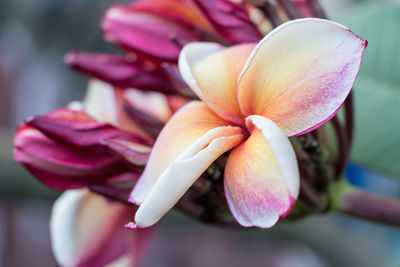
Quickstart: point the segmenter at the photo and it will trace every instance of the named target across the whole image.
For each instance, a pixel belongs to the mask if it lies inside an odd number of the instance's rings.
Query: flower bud
[[[178,58],[181,48],[186,44],[190,42],[201,40],[200,35],[191,27],[154,14],[142,12],[138,12],[131,6],[114,6],[107,11],[102,24],[106,39],[111,42],[118,44],[123,49],[128,52],[133,53],[143,58],[151,59],[154,61],[168,61],[175,62]]]
[[[177,94],[177,89],[171,84],[169,76],[163,68],[155,66],[151,67],[151,68],[144,63],[137,60],[131,61],[127,58],[122,56],[98,53],[72,52],[65,57],[65,62],[74,69],[87,74],[92,77],[96,78],[122,89],[131,88],[147,91],[149,90],[156,91],[168,94]]]

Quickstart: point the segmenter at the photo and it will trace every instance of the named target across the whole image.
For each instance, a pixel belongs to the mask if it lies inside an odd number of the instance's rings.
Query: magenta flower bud
[[[139,136],[135,134],[117,128],[106,122],[100,122],[96,120],[82,111],[76,111],[64,108],[50,112],[46,115],[34,117],[27,122],[27,124],[36,128],[49,137],[57,141],[70,145],[82,148],[83,147],[92,147],[99,146],[102,140],[104,140],[117,137],[121,139],[137,142],[142,144],[151,145],[152,141]]]
[[[178,58],[181,49],[186,43],[202,40],[198,32],[188,25],[178,23],[167,18],[154,14],[135,10],[135,4],[124,6],[117,6],[111,7],[106,13],[102,25],[106,39],[111,42],[118,44],[124,50],[145,58],[151,59],[153,61],[166,61],[175,62]]]
[[[102,183],[106,181],[113,181],[122,174],[129,174],[124,176],[135,182],[146,162],[153,141],[115,127],[107,123],[97,121],[82,111],[75,111],[63,108],[56,110],[43,116],[38,116],[31,119],[25,124],[19,127],[14,140],[15,147],[14,154],[15,159],[24,164],[27,169],[40,180],[49,186],[59,189],[68,189]],[[136,155],[129,154],[129,165],[118,157],[112,156],[106,142],[116,142],[113,137],[124,145],[124,141],[137,151]]]
[[[168,94],[177,94],[177,89],[171,84],[169,76],[164,69],[158,66],[149,66],[138,60],[131,61],[127,58],[123,56],[98,53],[72,52],[65,57],[65,62],[74,69],[111,84],[121,89],[132,88],[148,91],[146,90],[156,91]]]
[[[36,129],[30,126],[24,125],[19,127],[14,139],[14,157],[16,161],[20,162],[37,178],[42,182],[51,187],[58,189],[69,189],[76,188],[88,185],[101,183],[110,178],[119,174],[130,171],[128,167],[109,155],[106,151],[94,148],[77,148],[52,140]]]

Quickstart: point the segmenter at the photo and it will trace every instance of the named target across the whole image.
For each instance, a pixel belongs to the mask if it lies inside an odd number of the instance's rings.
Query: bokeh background
[[[18,123],[29,116],[44,113],[83,97],[87,81],[85,77],[71,71],[63,63],[63,56],[70,50],[95,51],[113,51],[114,47],[103,42],[99,23],[106,7],[117,1],[101,0],[0,0],[0,266],[8,267],[31,266],[57,266],[51,252],[48,225],[52,202],[60,193],[44,186],[34,179],[24,168],[13,161],[12,152],[12,137]],[[160,225],[149,253],[143,261],[143,266],[275,266],[279,267],[358,266],[400,266],[400,229],[393,227],[366,222],[335,214],[315,215],[301,221],[282,223],[270,230],[240,230],[222,229],[197,223],[173,211]],[[375,193],[400,199],[400,9],[400,1],[381,1],[322,0],[329,18],[344,24],[369,42],[358,80],[355,86],[356,124],[356,133],[351,162],[346,171],[346,177],[353,184]]]

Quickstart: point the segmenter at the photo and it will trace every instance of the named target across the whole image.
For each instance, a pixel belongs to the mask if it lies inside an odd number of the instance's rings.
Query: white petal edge
[[[81,189],[79,190],[69,190],[62,194],[56,201],[53,206],[50,221],[50,234],[53,253],[58,263],[63,266],[69,266],[76,261],[76,250],[74,236],[72,233],[75,231],[74,226],[76,219],[79,203],[84,197],[89,190]]]
[[[215,160],[222,154],[228,150],[241,143],[243,139],[240,129],[237,127],[226,126],[212,129],[195,142],[189,147],[161,174],[156,183],[137,211],[135,217],[135,224],[139,227],[148,227],[159,221],[179,200],[195,181],[211,164]],[[236,130],[234,135],[227,135],[227,130]]]
[[[265,138],[268,142],[271,148],[274,153],[285,182],[287,186],[290,195],[293,199],[297,199],[299,193],[300,183],[300,178],[299,169],[295,152],[286,134],[281,130],[277,124],[265,117],[257,115],[251,115],[246,118],[246,124],[248,128],[251,128],[251,124],[261,131]],[[279,140],[279,142],[274,142],[274,140]]]
[[[191,70],[191,65],[193,65],[197,62],[212,54],[216,53],[226,48],[217,43],[209,42],[193,42],[183,47],[179,57],[178,64],[180,72],[182,76],[185,81],[189,86],[199,97],[204,98],[204,96]]]
[[[123,221],[127,219],[122,216],[130,211],[128,207],[116,202],[111,202],[101,196],[91,192],[87,189],[79,189],[77,190],[69,190],[65,192],[58,198],[54,204],[50,220],[50,226],[51,242],[54,255],[58,263],[62,266],[69,266],[96,265],[100,262],[111,263],[122,257],[126,252],[122,247],[127,246],[130,241],[135,242],[135,239],[129,239],[133,233],[126,233],[130,235],[125,239],[116,242],[115,237],[119,238],[116,230],[124,231],[123,225]],[[113,244],[117,246],[107,248],[107,244]],[[134,252],[130,252],[131,257]]]

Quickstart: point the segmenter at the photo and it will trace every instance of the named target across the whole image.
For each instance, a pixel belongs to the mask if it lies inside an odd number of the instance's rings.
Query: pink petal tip
[[[138,225],[133,222],[128,222],[130,223],[125,224],[125,228],[130,229],[137,229],[140,227]]]

